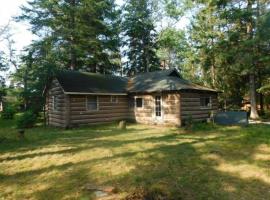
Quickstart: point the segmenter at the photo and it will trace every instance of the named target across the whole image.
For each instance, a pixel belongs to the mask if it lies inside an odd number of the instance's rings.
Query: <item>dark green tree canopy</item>
[[[157,47],[156,38],[157,35],[152,18],[148,0],[129,0],[125,3],[124,8],[122,29],[123,33],[123,45],[125,49],[124,54],[128,59],[125,69],[130,73],[137,73],[151,71],[155,70],[159,68],[159,61],[156,55],[156,51]]]
[[[58,67],[72,69],[106,73],[111,73],[119,68],[119,62],[117,63],[115,59],[119,53],[119,28],[117,24],[119,24],[119,11],[117,11],[113,0],[54,0],[50,1],[38,0],[33,0],[28,2],[27,6],[22,7],[23,14],[16,19],[20,20],[24,20],[29,22],[32,27],[32,32],[40,37],[44,41],[49,40],[51,44],[51,48],[50,51],[57,52],[55,58],[59,59],[61,65]]]

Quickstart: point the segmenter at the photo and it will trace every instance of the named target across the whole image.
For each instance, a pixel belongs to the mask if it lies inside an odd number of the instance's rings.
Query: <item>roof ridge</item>
[[[129,78],[139,77],[137,76],[143,76],[151,74],[163,73],[177,71],[178,72],[176,68],[172,68],[168,69],[164,69],[153,71],[147,72],[143,72],[135,75]]]

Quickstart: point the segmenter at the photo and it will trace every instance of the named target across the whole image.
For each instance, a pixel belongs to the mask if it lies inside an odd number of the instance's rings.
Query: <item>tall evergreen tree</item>
[[[53,50],[57,49],[58,55],[56,56],[62,64],[58,67],[67,68],[73,70],[77,70],[81,69],[89,71],[107,73],[112,73],[119,65],[113,61],[115,54],[119,53],[119,28],[115,27],[119,18],[114,0],[65,0],[61,1],[55,0],[50,1],[42,0],[30,0],[27,6],[22,7],[23,14],[17,19],[28,21],[32,26],[32,32],[37,35],[43,40],[48,39],[53,42],[52,49]]]
[[[211,85],[219,89],[224,90],[223,96],[229,96],[238,99],[237,104],[241,105],[241,97],[243,98],[245,93],[249,93],[251,104],[251,118],[257,118],[258,114],[256,109],[257,105],[257,98],[256,89],[258,88],[269,73],[269,57],[266,53],[269,48],[269,37],[264,34],[265,26],[262,22],[264,17],[269,11],[269,2],[265,0],[244,0],[238,1],[232,0],[228,1],[200,0],[196,2],[194,11],[195,15],[191,32],[191,43],[197,55],[198,66],[202,69],[202,77]]]
[[[124,6],[124,11],[123,16],[124,20],[122,25],[123,35],[123,45],[125,49],[124,54],[129,59],[125,68],[129,73],[135,73],[146,72],[155,70],[159,68],[159,61],[156,55],[157,45],[156,40],[156,36],[157,36],[152,18],[148,0],[128,0]]]

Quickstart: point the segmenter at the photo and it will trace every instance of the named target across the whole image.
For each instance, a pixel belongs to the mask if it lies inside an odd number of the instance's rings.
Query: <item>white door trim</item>
[[[163,112],[164,114],[163,109],[163,102],[162,95],[160,94],[156,94],[158,95],[154,95],[154,107],[153,111],[154,111],[153,115],[155,123],[156,122],[162,122],[163,120]],[[156,113],[157,115],[156,110],[156,97],[160,97],[160,116],[157,116]]]

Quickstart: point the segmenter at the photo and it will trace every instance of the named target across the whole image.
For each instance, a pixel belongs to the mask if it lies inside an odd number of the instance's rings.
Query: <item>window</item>
[[[211,106],[211,98],[209,97],[200,97],[200,106],[205,108],[208,107],[210,108]]]
[[[86,106],[87,110],[91,111],[95,111],[98,110],[98,97],[96,96],[88,96],[87,99]]]
[[[116,96],[111,96],[111,103],[118,103],[118,97]]]
[[[136,104],[136,108],[142,108],[143,106],[143,98],[136,98],[135,102]]]
[[[161,117],[161,96],[156,96],[155,99],[155,111],[156,117]]]
[[[53,111],[56,111],[57,110],[57,106],[56,97],[54,96],[52,96],[52,107]]]

